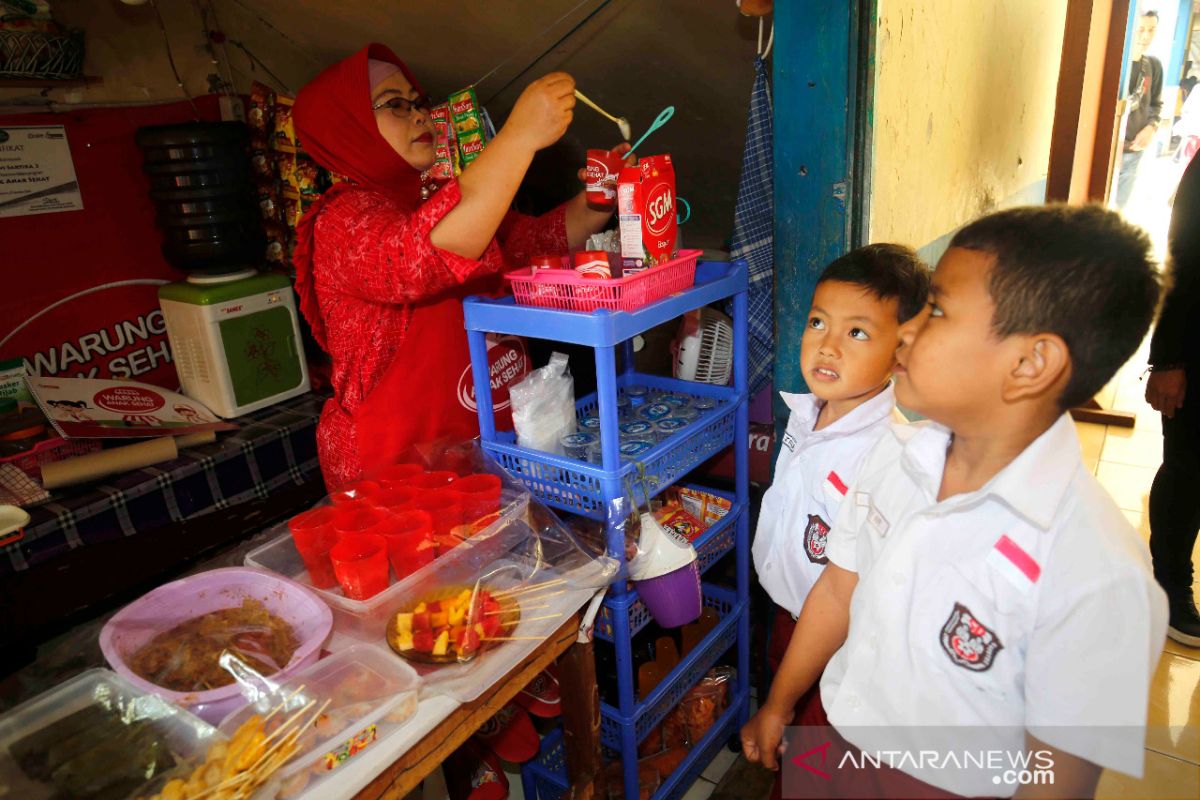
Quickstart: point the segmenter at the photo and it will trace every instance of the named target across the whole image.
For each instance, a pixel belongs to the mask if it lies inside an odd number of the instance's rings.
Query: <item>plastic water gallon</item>
[[[221,276],[192,275],[186,282],[164,285],[158,294],[182,390],[222,417],[235,417],[309,391],[310,383],[301,345],[296,306],[290,281],[284,276],[250,270]]]

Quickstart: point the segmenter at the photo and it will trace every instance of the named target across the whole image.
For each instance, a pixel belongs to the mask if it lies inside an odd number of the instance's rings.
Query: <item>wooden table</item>
[[[509,702],[538,674],[558,660],[564,734],[570,788],[566,797],[581,799],[604,797],[603,771],[600,767],[600,723],[599,700],[592,643],[576,643],[581,614],[576,613],[530,655],[476,700],[463,704],[382,773],[356,796],[356,800],[402,800],[486,722]]]

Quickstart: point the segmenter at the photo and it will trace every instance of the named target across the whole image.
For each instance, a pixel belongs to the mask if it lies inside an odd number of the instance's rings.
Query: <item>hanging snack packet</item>
[[[275,94],[270,88],[258,82],[253,82],[251,86],[250,101],[247,111],[247,122],[251,132],[252,146],[257,149],[265,148],[268,140],[273,134],[273,119],[275,100]]]
[[[274,114],[273,137],[272,145],[274,149],[285,152],[294,153],[298,150],[298,141],[296,136],[292,114],[294,98],[287,95],[279,94],[275,98]]]
[[[484,134],[484,124],[476,94],[472,86],[449,95],[451,119],[457,140],[463,169],[482,154],[485,145]]]
[[[457,139],[453,125],[449,104],[445,103],[431,108],[430,115],[434,127],[435,139],[435,159],[429,175],[435,180],[442,181],[448,180],[459,174],[458,161]]]

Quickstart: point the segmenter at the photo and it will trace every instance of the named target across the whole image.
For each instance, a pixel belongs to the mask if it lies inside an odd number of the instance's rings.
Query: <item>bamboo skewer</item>
[[[514,613],[514,609],[510,608],[508,609],[502,609],[491,611],[483,612],[483,616],[492,615],[505,615]],[[552,607],[548,604],[541,605],[528,605],[520,607],[522,611],[529,611],[546,609]]]
[[[559,585],[566,583],[566,579],[559,578],[527,586],[498,591],[491,593],[492,597],[497,598],[509,597]]]
[[[263,720],[263,724],[269,721],[276,713],[285,708],[287,704],[299,694],[305,688],[305,685],[301,685],[295,690],[269,713]]]
[[[545,594],[540,594],[526,600],[528,600],[539,602],[549,598],[564,594],[568,591],[565,589],[554,591]],[[505,599],[511,599],[510,597]]]
[[[542,636],[513,636],[509,637],[482,637],[480,641],[545,641],[546,637]]]
[[[503,626],[507,626],[518,625],[525,622],[529,622],[538,621],[561,618],[563,615],[561,612],[556,614],[552,614],[534,617],[524,618],[517,620],[499,623]]]

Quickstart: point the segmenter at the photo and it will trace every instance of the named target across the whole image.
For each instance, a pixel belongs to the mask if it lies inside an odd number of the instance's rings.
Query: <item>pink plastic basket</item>
[[[571,269],[542,269],[531,272],[528,268],[508,273],[505,277],[511,282],[515,299],[518,304],[585,312],[603,309],[614,311],[632,311],[677,292],[688,289],[693,285],[697,259],[702,250],[680,250],[678,257],[664,264],[624,278],[604,280],[588,279]]]
[[[28,451],[14,455],[0,458],[0,463],[12,463],[36,481],[41,481],[41,467],[46,464],[93,452],[101,448],[101,441],[94,439],[66,439],[59,436],[39,442]]]

